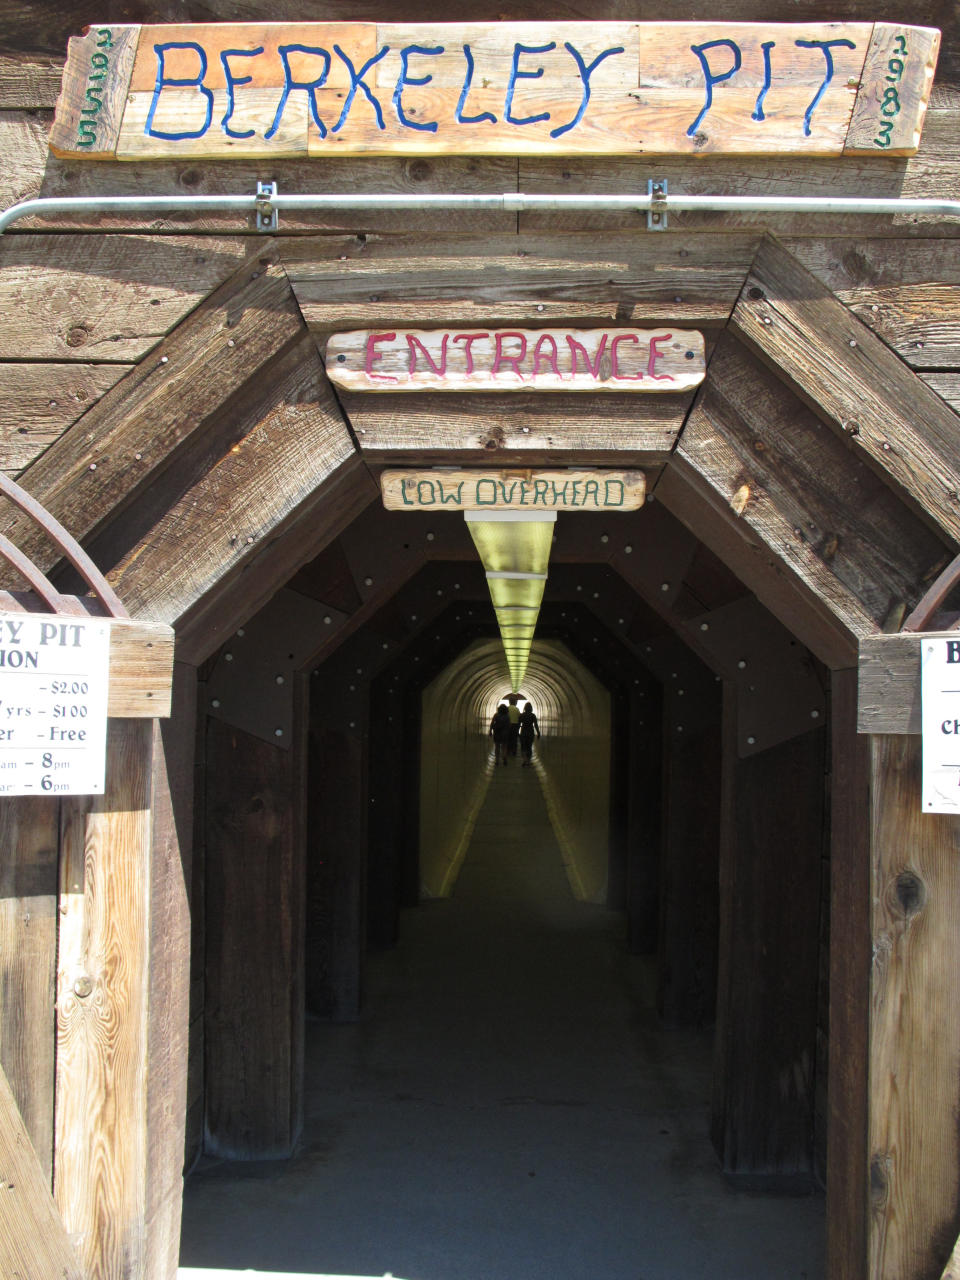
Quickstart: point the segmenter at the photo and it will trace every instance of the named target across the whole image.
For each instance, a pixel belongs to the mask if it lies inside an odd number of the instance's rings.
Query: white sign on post
[[[102,794],[104,790],[110,635],[110,624],[106,619],[64,617],[60,615],[0,614],[0,796]]]
[[[922,639],[921,647],[921,682],[923,757],[922,806],[924,812],[939,813],[960,813],[960,635],[955,639],[940,637]]]

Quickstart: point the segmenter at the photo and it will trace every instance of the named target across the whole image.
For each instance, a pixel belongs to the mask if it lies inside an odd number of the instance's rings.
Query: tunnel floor
[[[307,1023],[307,1122],[301,1154],[284,1163],[203,1162],[186,1183],[181,1266],[345,1276],[394,1276],[402,1280],[819,1280],[823,1275],[824,1197],[766,1197],[735,1191],[723,1182],[707,1137],[710,1060],[709,1036],[661,1029],[653,1006],[650,970],[624,953],[620,915],[572,899],[535,771],[517,763],[495,770],[454,895],[404,914],[399,949],[370,957],[364,1018],[348,1026]]]

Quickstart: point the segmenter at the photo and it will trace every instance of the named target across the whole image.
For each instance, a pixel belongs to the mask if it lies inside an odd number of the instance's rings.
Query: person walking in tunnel
[[[519,741],[523,767],[528,767],[532,765],[532,747],[535,732],[538,739],[542,736],[537,718],[529,701],[527,701],[520,716],[519,725]]]
[[[517,704],[518,700],[518,694],[509,694],[508,699],[509,734],[508,747],[509,756],[516,758],[520,726],[521,713]]]
[[[489,731],[494,740],[495,756],[495,766],[501,764],[508,765],[508,751],[511,725],[506,703],[500,703],[492,719]]]

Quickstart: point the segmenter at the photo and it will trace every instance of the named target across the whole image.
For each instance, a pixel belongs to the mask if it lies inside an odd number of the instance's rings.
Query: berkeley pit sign
[[[302,23],[93,26],[70,44],[50,145],[56,155],[130,160],[231,157],[318,157],[341,154],[707,154],[711,153],[910,154],[917,149],[941,35],[936,29],[881,23],[440,23],[418,24],[318,22]]]

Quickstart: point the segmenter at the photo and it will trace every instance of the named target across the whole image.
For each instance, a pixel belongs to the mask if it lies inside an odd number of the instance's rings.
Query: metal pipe
[[[139,196],[108,196],[41,198],[19,202],[0,214],[0,234],[22,218],[109,213],[251,212],[261,215],[276,211],[421,211],[426,210],[528,212],[727,212],[877,215],[920,214],[960,217],[960,201],[935,198],[868,198],[854,197],[697,195],[660,193],[596,194],[509,193],[496,194],[464,194],[450,193],[416,194],[391,193]]]

